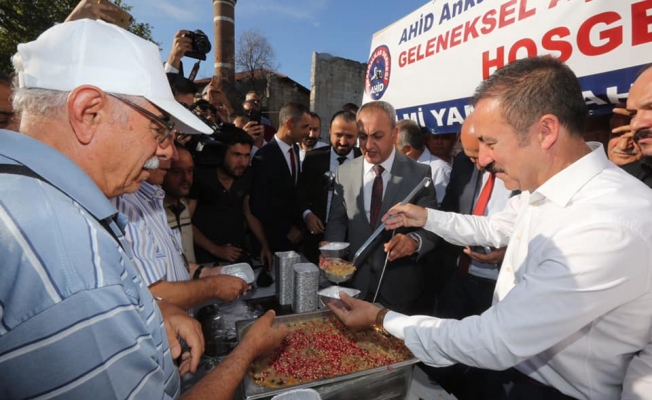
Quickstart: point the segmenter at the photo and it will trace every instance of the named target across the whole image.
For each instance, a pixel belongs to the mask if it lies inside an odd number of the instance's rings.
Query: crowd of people
[[[403,339],[432,380],[461,399],[643,399],[652,397],[652,234],[644,227],[652,225],[652,110],[652,67],[644,69],[633,84],[626,104],[617,105],[608,116],[589,116],[579,83],[569,66],[549,56],[514,61],[479,84],[460,133],[434,134],[410,120],[399,121],[392,105],[382,101],[344,105],[331,116],[318,115],[303,104],[288,101],[278,112],[278,126],[272,126],[260,94],[252,91],[234,108],[215,78],[201,91],[183,73],[182,57],[192,48],[186,30],[176,33],[168,60],[162,63],[156,46],[100,18],[103,7],[83,0],[66,22],[52,27],[34,41],[19,45],[13,60],[15,77],[0,76],[0,228],[3,275],[0,285],[0,392],[10,398],[179,398],[180,375],[197,370],[205,341],[192,309],[213,299],[231,303],[253,289],[243,279],[221,274],[221,266],[242,262],[270,270],[274,253],[292,250],[319,264],[319,247],[331,242],[349,242],[352,256],[382,222],[387,228],[359,257],[356,274],[346,285],[360,290],[359,300],[341,294],[347,308],[331,308],[344,324],[354,329],[373,329]],[[271,310],[260,318],[221,364],[181,397],[231,399],[252,360],[278,346],[288,332]],[[433,181],[404,205],[398,204],[426,177]],[[589,130],[605,137],[604,143],[586,142]],[[328,124],[328,138],[320,138],[322,124]]]

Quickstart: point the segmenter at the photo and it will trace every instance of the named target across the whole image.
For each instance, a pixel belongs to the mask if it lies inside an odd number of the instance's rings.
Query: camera
[[[206,60],[206,54],[210,52],[212,47],[210,42],[206,34],[198,29],[185,34],[184,37],[189,37],[192,41],[192,51],[187,52],[184,56],[204,61]]]

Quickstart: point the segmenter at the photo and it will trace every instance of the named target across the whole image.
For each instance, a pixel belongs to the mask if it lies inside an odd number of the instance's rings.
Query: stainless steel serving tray
[[[413,358],[400,362],[335,377],[322,379],[302,384],[290,386],[283,388],[269,388],[263,387],[257,384],[249,377],[249,373],[246,374],[242,383],[242,390],[244,399],[251,400],[271,397],[291,389],[308,388],[336,383],[355,378],[362,377],[384,371],[400,369],[417,363],[419,359]],[[275,323],[286,323],[310,320],[332,315],[334,314],[329,310],[323,310],[314,312],[275,317]],[[236,321],[237,339],[241,341],[248,328],[253,322],[253,320]]]

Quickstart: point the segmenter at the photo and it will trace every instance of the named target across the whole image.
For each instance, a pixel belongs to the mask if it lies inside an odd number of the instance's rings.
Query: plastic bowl
[[[320,261],[319,266],[322,271],[324,275],[330,282],[337,283],[341,283],[347,281],[352,278],[355,273],[356,269],[351,263],[345,260],[338,258],[325,258]],[[326,268],[329,262],[341,262],[347,264],[351,267],[349,273],[336,273]]]
[[[255,279],[255,275],[253,270],[248,263],[240,263],[224,266],[220,272],[220,274],[234,276],[242,279],[248,284],[252,284]]]
[[[325,258],[341,258],[345,257],[348,253],[350,244],[347,242],[331,242],[319,248],[321,255]]]
[[[361,292],[359,290],[352,288],[348,288],[336,286],[332,286],[327,288],[323,289],[318,292],[319,302],[322,308],[326,308],[326,304],[333,303],[334,306],[338,308],[346,308],[345,304],[340,300],[340,292],[342,291],[346,293],[352,297],[357,298]]]

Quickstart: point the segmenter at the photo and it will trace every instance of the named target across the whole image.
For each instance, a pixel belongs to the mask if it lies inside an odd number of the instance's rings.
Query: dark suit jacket
[[[472,161],[462,151],[456,155],[454,159],[449,183],[446,190],[446,193],[441,205],[441,210],[469,215],[473,213],[474,203],[478,190],[477,183],[480,176],[480,172]],[[441,261],[443,268],[454,273],[457,269],[457,259],[462,252],[463,247],[452,245],[443,241],[437,250],[441,253]],[[514,191],[512,196],[520,192]]]
[[[298,207],[301,213],[308,209],[325,222],[328,193],[329,188],[324,175],[330,168],[330,164],[331,146],[311,150],[307,152],[303,163],[301,176],[297,188],[297,197]],[[359,157],[361,153],[359,148],[353,148],[355,158]]]
[[[363,187],[363,156],[342,165],[337,172],[330,217],[324,237],[325,241],[343,241],[348,235],[351,257],[372,234],[371,226],[364,210]],[[416,232],[422,239],[421,252],[416,256],[407,257],[388,263],[377,301],[394,310],[410,313],[415,302],[423,288],[423,267],[417,259],[431,250],[438,239],[433,233],[421,229],[399,228],[396,233]],[[395,160],[391,170],[391,175],[384,194],[380,215],[384,215],[391,207],[403,200],[424,177],[432,177],[431,168],[396,152]],[[359,266],[350,284],[361,291],[361,298],[372,300],[375,293],[386,256],[382,245],[391,239],[392,232],[385,230],[362,256],[367,255]],[[422,190],[411,202],[431,209],[437,207],[435,192],[432,186]]]
[[[327,203],[329,188],[325,173],[330,170],[330,166],[331,146],[326,146],[307,152],[302,167],[302,171],[297,188],[297,208],[303,217],[303,212],[309,209],[325,224]],[[323,239],[323,234],[315,235],[311,234],[306,228],[304,231],[304,253],[311,262],[317,263],[319,255],[318,245]],[[358,158],[361,154],[360,148],[353,148],[354,157]]]
[[[296,189],[284,155],[281,151],[275,139],[274,139],[257,151],[252,162],[253,177],[250,198],[250,205],[252,213],[261,221],[272,252],[292,250],[296,250],[296,246],[289,242],[287,235],[293,225],[299,226],[298,212],[295,206]],[[296,156],[298,161],[298,148],[295,144]]]
[[[647,185],[647,186],[652,188],[652,157],[644,157],[640,160],[636,161],[632,163],[621,166],[621,168]]]
[[[443,211],[447,211],[465,214],[472,214],[476,188],[479,171],[474,163],[461,151],[454,157],[450,180],[446,190],[445,196],[440,207]]]

